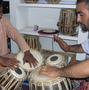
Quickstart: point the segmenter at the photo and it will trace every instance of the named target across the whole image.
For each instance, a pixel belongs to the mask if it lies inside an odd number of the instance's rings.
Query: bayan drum
[[[23,66],[23,61],[24,53],[22,51],[18,52],[17,56],[16,54],[16,59],[20,61],[22,63],[18,63],[20,66],[21,67],[26,71],[29,72],[35,69],[36,68],[43,66],[44,62],[43,56],[40,52],[36,51],[38,50],[30,49],[30,51],[33,56],[38,62],[36,67],[34,68],[33,64],[31,68],[29,64],[27,60]]]
[[[64,56],[59,54],[55,54],[50,56],[46,59],[45,63],[46,65],[55,66],[59,67],[59,68],[67,66],[67,62]]]
[[[70,10],[62,9],[61,11],[59,20],[60,22],[59,21],[57,25],[59,26],[59,30],[62,34],[67,35],[72,35],[76,30],[76,26],[78,26],[78,24],[76,24],[76,19],[75,15],[76,17],[75,10]]]
[[[29,80],[29,90],[71,90],[71,83],[69,78],[58,77],[56,78],[51,78],[44,75],[39,75],[39,72],[40,68],[38,68],[34,70],[30,73]]]
[[[25,71],[20,67],[18,68],[16,69],[18,70],[12,70],[8,68],[5,68],[0,74],[0,88],[2,88],[2,90],[18,90],[18,88],[22,85],[23,81],[27,78]]]

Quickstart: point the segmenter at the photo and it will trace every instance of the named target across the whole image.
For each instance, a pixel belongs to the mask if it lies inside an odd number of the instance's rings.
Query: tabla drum
[[[30,36],[26,35],[24,36],[25,40],[31,49],[35,49],[40,50],[41,46],[40,42],[39,41],[39,37],[37,36]]]
[[[71,83],[69,78],[59,77],[55,78],[51,78],[44,75],[39,75],[39,68],[38,68],[34,70],[30,73],[29,80],[29,90],[71,90]]]
[[[23,60],[24,54],[22,51],[18,52],[16,56],[16,59],[20,61],[22,63],[18,63],[20,66],[21,67],[27,72],[30,72],[36,68],[43,66],[44,62],[44,59],[42,54],[36,50],[32,49],[30,49],[30,51],[33,56],[38,62],[36,67],[34,68],[33,64],[31,68],[27,60],[25,63],[26,64],[23,64]]]
[[[1,90],[18,90],[18,88],[22,85],[23,81],[27,78],[25,71],[20,67],[18,68],[16,69],[18,70],[12,70],[8,68],[5,68],[0,74],[0,86]]]
[[[75,10],[68,9],[70,10],[65,9],[61,9],[61,11],[58,24],[57,25],[59,26],[59,30],[62,34],[67,35],[72,35],[76,30],[77,25],[78,27],[78,24],[76,24],[76,19],[75,15],[76,17]]]
[[[46,65],[55,66],[59,67],[59,68],[67,66],[67,61],[63,55],[57,54],[55,54],[50,56],[46,59],[45,63]]]

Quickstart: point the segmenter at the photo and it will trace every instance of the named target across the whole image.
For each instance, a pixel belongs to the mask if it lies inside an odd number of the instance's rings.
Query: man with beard
[[[23,60],[24,60],[24,64],[27,60],[28,62],[32,68],[32,63],[34,67],[36,66],[38,62],[33,56],[30,52],[30,48],[29,47],[22,36],[21,35],[18,31],[19,30],[17,30],[12,26],[10,22],[7,18],[2,16],[3,12],[3,2],[4,1],[0,0],[0,70],[4,69],[2,68],[8,67],[12,69],[16,69],[15,65],[16,66],[19,67],[17,63],[20,63],[20,61],[16,60],[15,57],[16,54],[14,54],[10,53],[10,51],[7,47],[7,37],[11,38],[12,39],[17,43],[19,47],[22,51],[23,53],[24,51],[24,55],[25,53]]]
[[[62,77],[77,78],[85,78],[89,77],[89,59],[87,59],[83,61],[77,63],[63,68],[59,68],[54,66],[50,66],[46,65],[48,66],[43,66],[39,72],[40,76],[42,74],[44,74],[50,77],[54,78],[58,77]],[[77,22],[80,23],[81,27],[83,30],[84,31],[89,31],[89,0],[77,0],[77,4],[76,2],[77,6],[76,8],[77,18]],[[84,53],[88,53],[89,55],[89,39],[84,42],[84,43],[76,45],[67,45],[67,43],[62,40],[62,39],[56,36],[54,36],[55,40],[58,41],[59,44],[64,51],[69,52]],[[85,87],[82,89],[81,90],[88,90],[89,90],[89,89],[85,89]],[[78,89],[75,90],[80,90],[79,87]],[[89,86],[89,83],[88,84]]]

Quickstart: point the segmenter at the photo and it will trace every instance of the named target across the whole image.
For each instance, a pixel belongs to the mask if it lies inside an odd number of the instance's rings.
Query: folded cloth
[[[75,80],[72,84],[72,89],[74,89],[78,87],[78,85],[79,87],[82,81],[77,81]]]
[[[74,90],[89,90],[89,82],[88,82],[84,80],[83,80],[80,85],[81,86],[79,86]]]

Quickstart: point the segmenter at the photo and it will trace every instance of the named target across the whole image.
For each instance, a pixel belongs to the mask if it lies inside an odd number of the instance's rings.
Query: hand
[[[0,57],[0,64],[4,67],[8,67],[13,70],[15,69],[16,71],[16,67],[18,67],[20,66],[16,63],[20,63],[20,61],[14,59],[8,58]]]
[[[59,72],[59,68],[55,66],[51,66],[47,65],[48,66],[42,66],[42,67],[39,72],[39,75],[43,74],[49,77],[54,78],[59,77],[59,73],[57,72]]]
[[[64,51],[69,51],[69,44],[68,46],[66,42],[65,42],[60,38],[56,36],[54,36],[54,38],[59,44]]]
[[[30,52],[29,50],[27,51],[26,51],[23,59],[24,61],[24,65],[26,61],[28,61],[30,66],[31,68],[33,63],[34,68],[35,67],[36,67],[38,62],[33,56]]]

